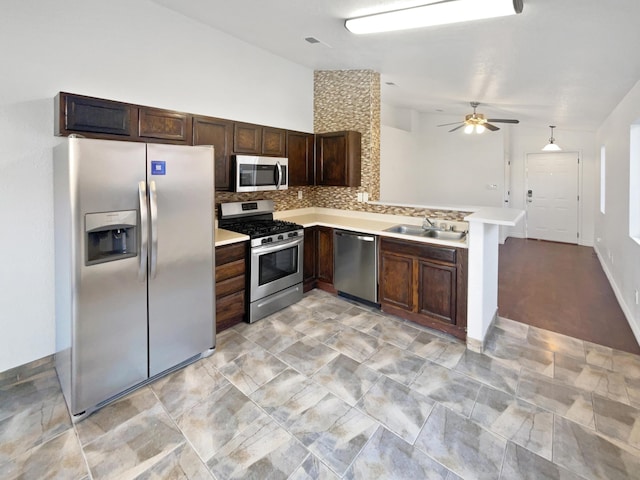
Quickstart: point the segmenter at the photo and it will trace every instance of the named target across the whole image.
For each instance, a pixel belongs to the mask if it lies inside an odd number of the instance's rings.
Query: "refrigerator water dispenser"
[[[86,266],[137,256],[137,210],[129,210],[121,211],[97,213],[90,213],[85,215],[86,253]]]

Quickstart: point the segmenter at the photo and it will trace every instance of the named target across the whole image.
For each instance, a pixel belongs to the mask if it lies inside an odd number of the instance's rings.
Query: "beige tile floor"
[[[254,324],[241,324],[219,335],[216,353],[110,404],[74,426],[70,421],[50,359],[0,374],[0,479],[287,479],[457,478],[516,479],[640,479],[640,357],[500,318],[491,334],[484,355],[471,352],[454,339],[318,290],[308,293],[301,302]]]

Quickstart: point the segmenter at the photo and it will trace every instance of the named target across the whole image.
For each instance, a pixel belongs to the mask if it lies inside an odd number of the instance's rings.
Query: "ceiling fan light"
[[[523,0],[461,0],[433,1],[428,4],[420,6],[359,17],[345,20],[345,28],[354,34],[366,34],[418,28],[490,18],[512,15],[521,13],[523,9]]]
[[[549,143],[542,148],[542,151],[551,152],[557,151],[561,151],[562,150],[560,146],[555,143],[555,140],[553,136],[553,129],[557,127],[555,126],[550,126],[551,131],[551,135],[549,139]]]
[[[481,124],[477,124],[476,127],[476,133],[479,134],[483,133],[486,129],[486,127],[485,126]]]
[[[469,134],[473,133],[474,129],[474,125],[472,124],[470,124],[465,126],[464,131],[465,134]]]

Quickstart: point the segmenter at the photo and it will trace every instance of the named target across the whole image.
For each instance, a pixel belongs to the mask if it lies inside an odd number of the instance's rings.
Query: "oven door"
[[[302,282],[303,278],[303,249],[304,237],[295,237],[294,239],[272,245],[259,246],[251,249],[250,292],[250,302],[255,301]]]

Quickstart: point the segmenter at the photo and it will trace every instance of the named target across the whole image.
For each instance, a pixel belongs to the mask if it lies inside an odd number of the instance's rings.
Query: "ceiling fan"
[[[476,112],[477,107],[481,104],[478,102],[470,102],[470,104],[473,109],[473,113],[465,115],[465,120],[459,125],[448,132],[453,132],[461,128],[465,127],[465,133],[469,134],[474,132],[481,133],[486,129],[493,131],[499,130],[500,128],[489,122],[498,123],[503,123],[518,124],[520,120],[510,119],[485,119],[484,115]],[[438,125],[438,127],[455,125],[459,122]]]

